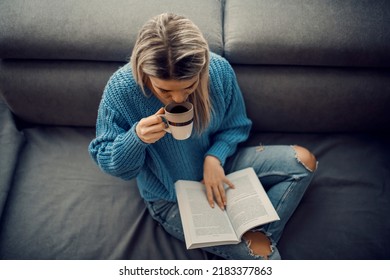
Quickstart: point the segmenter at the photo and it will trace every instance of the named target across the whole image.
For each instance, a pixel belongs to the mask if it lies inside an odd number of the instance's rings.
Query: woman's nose
[[[182,103],[186,101],[187,97],[187,95],[182,93],[173,93],[171,97],[174,102],[178,103]]]

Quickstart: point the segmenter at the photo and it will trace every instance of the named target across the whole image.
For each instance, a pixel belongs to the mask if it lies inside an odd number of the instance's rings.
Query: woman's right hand
[[[166,128],[165,124],[162,119],[158,114],[164,114],[164,108],[160,108],[155,114],[140,120],[135,129],[138,136],[143,142],[150,144],[154,143],[163,137],[166,133],[165,128]]]

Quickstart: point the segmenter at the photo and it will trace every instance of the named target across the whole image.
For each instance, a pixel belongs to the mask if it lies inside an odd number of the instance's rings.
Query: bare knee
[[[315,157],[310,151],[303,147],[299,146],[294,146],[294,148],[296,152],[297,159],[308,169],[313,172],[314,171],[316,170],[317,165],[317,161]]]
[[[267,236],[264,233],[260,232],[256,232],[248,231],[243,235],[244,241],[245,239],[250,249],[252,254],[261,256],[266,259],[271,252],[271,243]]]

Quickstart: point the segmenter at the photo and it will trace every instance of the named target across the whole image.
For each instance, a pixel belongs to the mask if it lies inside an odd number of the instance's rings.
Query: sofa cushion
[[[346,0],[340,1],[307,0],[301,1],[267,0],[226,0],[224,27],[225,55],[232,63],[247,64],[309,65],[334,66],[373,66],[377,67],[390,66],[390,28],[390,1],[385,0],[367,1]]]
[[[94,133],[94,129],[49,127],[25,128],[26,142],[7,200],[0,226],[0,259],[207,259],[215,257],[198,250],[186,250],[185,245],[167,234],[150,216],[140,196],[134,181],[123,181],[102,173],[93,163],[87,152],[87,146]],[[389,191],[390,145],[388,136],[360,134],[273,134],[256,133],[252,135],[247,145],[299,144],[311,150],[320,162],[315,176],[296,211],[287,224],[278,247],[284,259],[388,259],[390,250],[389,236],[390,222],[387,216],[390,210]]]
[[[173,12],[187,16],[195,22],[204,33],[213,51],[222,55],[223,42],[222,37],[222,2],[217,0],[177,1],[170,0],[159,3],[153,0],[124,0],[114,1],[94,0],[86,1],[70,0],[66,1],[34,0],[27,1],[21,0],[1,0],[0,5],[0,58],[10,58],[90,60],[117,61],[127,61],[130,56],[139,29],[148,19],[163,12]]]
[[[327,260],[390,259],[390,220],[388,216],[390,212],[390,144],[390,136],[381,134],[338,133],[318,134],[283,133],[254,133],[246,145],[287,145],[296,144],[308,148],[316,157],[319,162],[317,171],[301,202],[291,218],[288,222],[278,245],[279,250],[283,259],[308,259]]]
[[[209,256],[202,251],[197,250],[186,251],[185,245],[167,234],[150,216],[139,194],[135,181],[124,181],[102,173],[89,157],[87,146],[95,133],[94,129],[49,127],[32,127],[25,130],[26,144],[19,158],[19,162],[3,213],[0,228],[0,259],[203,259]]]

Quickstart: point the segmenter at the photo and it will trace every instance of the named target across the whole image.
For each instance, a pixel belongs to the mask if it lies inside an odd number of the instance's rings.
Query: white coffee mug
[[[178,140],[183,140],[187,139],[191,136],[193,128],[193,106],[190,102],[178,103],[173,102],[165,106],[165,114],[159,114],[160,117],[162,117],[167,126],[166,131],[172,134],[173,137]]]

